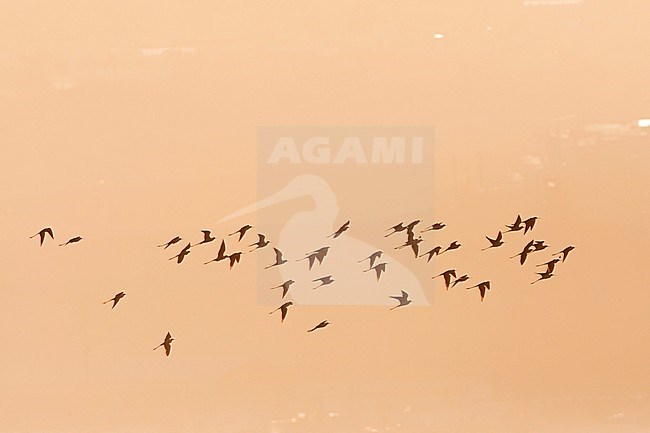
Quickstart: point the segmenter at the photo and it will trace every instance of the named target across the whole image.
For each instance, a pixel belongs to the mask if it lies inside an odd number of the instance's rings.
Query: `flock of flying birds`
[[[435,256],[458,249],[462,246],[458,241],[451,242],[447,247],[437,246],[425,252],[420,253],[420,244],[423,240],[421,233],[441,230],[447,225],[442,222],[436,222],[420,231],[420,235],[416,236],[415,227],[422,221],[416,220],[406,224],[402,222],[389,228],[384,236],[388,237],[397,233],[405,232],[406,236],[405,242],[395,247],[396,249],[411,248],[415,258],[426,257],[427,263]],[[501,247],[504,243],[504,233],[523,231],[524,235],[533,229],[539,217],[533,216],[523,220],[519,214],[514,223],[506,225],[507,230],[498,232],[494,238],[486,237],[490,244],[480,251]],[[575,247],[571,244],[553,255],[553,259],[535,266],[546,266],[545,271],[536,273],[540,277],[531,284],[551,278],[557,264],[565,261],[569,254]],[[217,239],[210,230],[201,230],[204,239],[194,244],[187,243],[179,253],[169,259],[181,264],[194,247],[212,242]],[[230,270],[240,262],[243,252],[239,251],[226,253],[225,237],[221,242],[217,257],[203,264],[228,260]],[[377,282],[386,270],[386,262],[378,262],[384,251],[378,250],[358,262],[369,261],[369,266],[364,272],[375,271]],[[458,276],[456,269],[451,268],[431,278],[443,277],[446,289],[452,288],[471,279],[467,274]],[[509,258],[519,257],[519,261],[522,266],[531,254],[548,248],[544,241],[532,239],[523,248],[521,252]],[[322,265],[331,247],[326,246],[308,253],[297,261],[307,260],[310,271],[316,262]],[[271,242],[261,233],[257,233],[258,241],[247,246],[250,252],[269,246]],[[491,285],[490,280],[485,280],[465,289],[478,289],[482,302]],[[265,269],[277,267],[289,262],[278,248],[272,247],[275,253],[275,262],[268,265]],[[389,297],[399,302],[391,310],[410,304],[409,294],[402,290],[400,295]],[[48,226],[29,238],[39,236],[41,247],[48,235],[54,240],[54,231]],[[237,243],[240,243],[253,226],[247,224],[227,236],[238,236]],[[163,342],[153,349],[155,350],[163,346],[168,357],[171,351],[172,335],[168,331]],[[286,318],[289,308],[294,302],[288,301],[269,313],[281,312],[281,323]],[[314,280],[313,283],[320,283],[314,289],[336,282],[331,274]],[[294,281],[290,279],[279,285],[270,289],[282,289],[282,299],[284,299]],[[126,296],[126,292],[119,292],[112,298],[102,303],[112,303],[111,309],[115,308],[120,300]],[[351,221],[348,221],[327,238],[335,239],[349,229]],[[182,241],[181,237],[177,236],[157,247],[166,249]],[[58,246],[65,246],[82,241],[82,236],[75,236]],[[330,324],[326,319],[306,331],[311,332],[325,327]]]

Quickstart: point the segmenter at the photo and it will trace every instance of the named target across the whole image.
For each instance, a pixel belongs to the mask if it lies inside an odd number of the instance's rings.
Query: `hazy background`
[[[400,430],[411,432],[641,432],[650,429],[649,267],[647,249],[650,244],[650,139],[637,128],[631,134],[584,132],[593,124],[631,124],[650,115],[650,36],[647,1],[583,1],[580,5],[525,7],[521,1],[340,2],[286,1],[4,1],[0,6],[0,241],[0,288],[0,432],[340,432]],[[482,304],[475,292],[441,293],[432,308],[312,307],[292,310],[284,325],[256,302],[256,262],[245,260],[231,273],[224,266],[202,267],[201,262],[216,256],[217,244],[191,256],[180,267],[166,259],[179,251],[154,248],[177,234],[198,242],[201,229],[212,229],[220,238],[256,216],[217,226],[216,220],[256,200],[256,128],[260,125],[430,125],[436,128],[435,213],[423,221],[443,220],[464,244],[454,263],[493,279],[495,285]],[[532,236],[546,240],[554,252],[571,243],[577,247],[554,279],[530,286],[534,266],[526,273],[506,257],[518,251],[514,244],[481,262],[471,253],[518,214],[542,216]],[[28,237],[47,225],[55,229],[56,240],[41,247]],[[169,330],[176,338],[170,358],[151,350]],[[100,303],[123,289],[128,294],[114,310]],[[396,222],[409,217],[388,206],[380,218]],[[350,218],[364,213],[362,198],[344,208]],[[304,331],[325,318],[333,325],[310,335]],[[78,234],[85,240],[62,249],[54,246]]]

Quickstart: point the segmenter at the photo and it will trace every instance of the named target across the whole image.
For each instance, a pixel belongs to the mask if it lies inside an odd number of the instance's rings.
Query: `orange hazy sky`
[[[650,243],[650,139],[637,128],[631,134],[585,141],[585,124],[631,124],[650,115],[648,5],[644,0],[533,7],[516,0],[400,2],[370,1],[44,1],[4,1],[0,6],[0,250],[2,302],[0,309],[0,432],[170,432],[365,431],[388,428],[420,432],[641,432],[650,429],[650,291],[647,247]],[[429,126],[436,130],[428,198],[411,189],[377,183],[378,190],[351,189],[341,196],[335,227],[352,219],[351,235],[392,251],[382,230],[402,220],[445,221],[448,227],[431,241],[461,240],[463,247],[431,264],[416,263],[407,251],[390,253],[418,277],[433,305],[388,311],[385,307],[295,305],[284,323],[256,298],[262,267],[272,261],[271,249],[245,255],[235,269],[201,264],[217,255],[217,243],[196,248],[181,266],[167,259],[179,251],[181,243],[164,251],[156,246],[177,235],[196,243],[207,228],[220,239],[246,223],[273,234],[277,220],[314,205],[303,198],[219,224],[221,218],[256,201],[269,173],[258,162],[258,127],[266,125]],[[531,236],[547,241],[553,253],[572,243],[576,248],[552,279],[530,286],[537,268],[507,259],[523,246],[524,235],[512,234],[502,249],[480,253],[487,240],[519,214],[541,216]],[[448,291],[430,275],[448,265],[465,270],[473,277],[491,279],[494,285],[482,303],[475,291]],[[169,330],[175,338],[170,358],[152,350]],[[30,236],[49,225],[57,238],[41,247]],[[114,310],[101,303],[121,291],[128,294]],[[358,171],[346,170],[336,182],[354,185]],[[309,335],[305,331],[326,318],[332,325]],[[61,249],[56,245],[79,234],[84,240]],[[550,137],[570,128],[576,133],[570,140]],[[162,56],[148,56],[158,48],[170,49]],[[395,203],[415,202],[406,212]],[[395,172],[408,185],[409,172]]]

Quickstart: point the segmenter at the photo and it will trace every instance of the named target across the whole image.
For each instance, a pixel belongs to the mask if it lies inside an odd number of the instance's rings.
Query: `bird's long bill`
[[[244,207],[222,218],[217,222],[218,224],[232,220],[257,211],[267,207],[275,205],[300,196],[302,194],[291,187],[286,187],[278,192],[266,198],[260,200],[250,205]]]

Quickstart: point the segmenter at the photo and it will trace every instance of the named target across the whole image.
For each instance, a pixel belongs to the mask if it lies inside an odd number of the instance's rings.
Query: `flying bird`
[[[312,332],[318,329],[323,328],[329,325],[330,323],[326,320],[324,320],[317,325],[311,329],[306,332]]]
[[[553,258],[553,259],[544,263],[536,265],[537,266],[547,266],[547,268],[546,272],[553,272],[554,269],[556,264],[562,259],[559,258]]]
[[[417,238],[411,239],[410,239],[405,243],[397,247],[394,248],[396,249],[400,249],[405,247],[410,246],[414,253],[415,258],[419,257],[418,256],[419,250],[419,244],[424,240],[420,237]]]
[[[453,241],[446,249],[439,253],[440,254],[442,254],[447,251],[451,251],[460,248],[462,245],[457,241]]]
[[[542,240],[538,240],[540,241],[535,241],[535,243],[533,245],[533,251],[539,251],[544,249],[548,247],[548,245],[545,245],[544,241]]]
[[[470,277],[466,274],[458,278],[452,283],[451,288],[460,283],[467,281],[469,278]]]
[[[491,244],[490,246],[482,249],[481,251],[483,251],[489,249],[498,247],[504,244],[503,240],[503,236],[501,231],[499,231],[495,239],[492,239],[486,236],[486,238]]]
[[[348,221],[340,227],[337,231],[326,237],[331,237],[336,238],[339,236],[349,228],[350,222],[351,221]]]
[[[62,244],[59,244],[59,246],[66,246],[66,245],[78,242],[82,240],[82,237],[78,236],[70,239],[66,242]]]
[[[248,245],[250,247],[254,246],[256,247],[250,250],[251,252],[257,249],[262,248],[266,246],[270,243],[263,234],[258,234],[258,241],[255,243]]]
[[[327,246],[312,252],[305,257],[295,261],[299,261],[307,259],[309,260],[309,270],[311,270],[313,265],[317,259],[321,265],[330,248],[331,247]]]
[[[266,267],[265,268],[265,269],[269,269],[269,268],[282,265],[282,264],[287,263],[287,260],[283,259],[283,256],[281,251],[275,247],[273,247],[274,251],[275,251],[276,259],[275,263],[272,264]]]
[[[439,230],[445,227],[446,225],[446,224],[441,222],[437,222],[435,223],[421,231],[421,233],[428,232],[428,231]]]
[[[370,270],[373,266],[375,261],[380,258],[383,253],[383,251],[379,250],[369,256],[357,262],[360,263],[369,259],[370,261],[369,268]]]
[[[534,281],[535,282],[531,282],[531,284],[534,284],[539,281],[551,278],[554,274],[551,273],[553,272],[549,272],[548,270],[542,273],[535,273],[541,277],[539,279]]]
[[[229,234],[229,237],[238,233],[239,235],[239,241],[241,241],[245,234],[249,229],[253,228],[253,226],[247,224],[247,225],[242,226],[240,229],[234,232]]]
[[[391,310],[395,309],[399,307],[405,306],[411,303],[413,301],[409,299],[408,298],[409,294],[402,290],[401,292],[401,296],[391,296],[390,298],[397,300],[399,303],[398,305],[391,308],[389,309]]]
[[[30,239],[35,237],[36,235],[40,236],[40,245],[41,247],[43,243],[47,233],[54,241],[54,237],[52,228],[48,227],[41,230],[36,234],[32,236],[30,236]]]
[[[395,233],[407,230],[412,233],[414,227],[421,221],[419,220],[415,220],[405,226],[403,221],[400,223],[386,230],[393,230],[392,232],[385,235],[385,237],[387,237]]]
[[[533,229],[536,221],[540,217],[533,216],[523,221],[524,226],[525,224],[524,230],[524,234],[528,233],[526,232]]]
[[[528,254],[535,250],[534,243],[535,245],[535,240],[533,239],[529,241],[520,253],[510,257],[511,258],[520,257],[520,264],[522,265],[524,264]]]
[[[216,238],[212,236],[211,235],[211,231],[209,230],[201,230],[204,236],[204,239],[200,242],[191,246],[195,246],[211,242],[215,240]]]
[[[295,283],[296,282],[292,279],[289,279],[282,284],[278,286],[270,288],[272,289],[270,290],[281,288],[283,289],[282,297],[283,299],[286,295],[291,285]]]
[[[400,232],[406,230],[406,228],[403,224],[405,223],[401,222],[400,223],[387,229],[387,231],[392,230],[394,230],[384,236],[387,237],[395,233]]]
[[[272,314],[275,312],[279,310],[281,310],[281,322],[283,322],[287,314],[289,306],[293,305],[294,304],[290,301],[281,305],[280,307],[273,311],[268,314]]]
[[[168,242],[157,246],[160,247],[164,247],[164,249],[166,249],[170,246],[182,240],[182,238],[178,236],[176,236]]]
[[[427,263],[431,260],[434,255],[438,255],[439,254],[442,247],[441,246],[437,246],[427,252],[422,254],[419,256],[417,257],[422,257],[426,255],[428,256],[427,259]]]
[[[414,220],[406,226],[405,227],[407,231],[411,231],[412,232],[415,226],[421,222],[421,220]]]
[[[162,248],[165,250],[172,245],[173,245],[177,242],[179,242],[182,240],[184,240],[179,236],[177,236],[165,244],[161,244],[157,246],[159,247],[157,248],[164,247],[166,248]]]
[[[204,263],[205,264],[212,263],[210,262],[225,260],[229,256],[225,254],[226,248],[225,240],[222,240],[218,254],[216,258]]]
[[[312,282],[316,282],[319,281],[322,283],[312,289],[316,289],[322,286],[327,285],[328,285],[334,282],[334,280],[332,277],[332,275],[328,275],[328,276],[323,277],[312,280]]]
[[[386,262],[382,262],[364,271],[365,272],[367,272],[374,269],[376,273],[377,280],[378,282],[383,271],[384,273],[386,268],[387,263]]]
[[[486,293],[486,290],[490,290],[490,281],[485,281],[471,287],[466,288],[469,290],[477,287],[480,293],[481,300],[482,302],[484,298]]]
[[[121,293],[116,294],[113,298],[107,301],[103,302],[103,304],[106,304],[110,302],[113,302],[111,309],[115,308],[115,307],[121,298],[122,299],[126,294],[123,292],[119,292]]]
[[[173,257],[169,258],[169,260],[173,260],[173,259],[177,258],[177,262],[178,264],[182,263],[182,262],[186,255],[190,253],[190,249],[191,245],[189,242],[181,251],[179,254]]]
[[[559,252],[552,255],[562,255],[562,261],[563,263],[568,256],[568,255],[575,247],[571,245],[569,246],[568,246]]]
[[[316,256],[317,257],[316,253],[310,253],[312,254],[308,254],[306,257],[299,259],[295,260],[298,261],[308,259],[309,270],[311,270],[316,260]]]
[[[505,225],[510,229],[505,232],[521,231],[524,227],[522,224],[522,220],[520,215],[517,215],[517,217],[515,223],[511,225]]]
[[[451,282],[451,277],[456,278],[456,270],[454,269],[449,269],[442,273],[431,278],[434,279],[440,276],[443,276],[445,281],[445,285],[448,290]]]
[[[226,256],[229,258],[229,269],[231,270],[233,267],[235,263],[239,263],[241,258],[242,252],[236,252]]]
[[[163,342],[158,346],[153,349],[154,350],[162,346],[164,346],[166,354],[168,357],[171,351],[171,342],[174,340],[169,332],[168,332]]]

